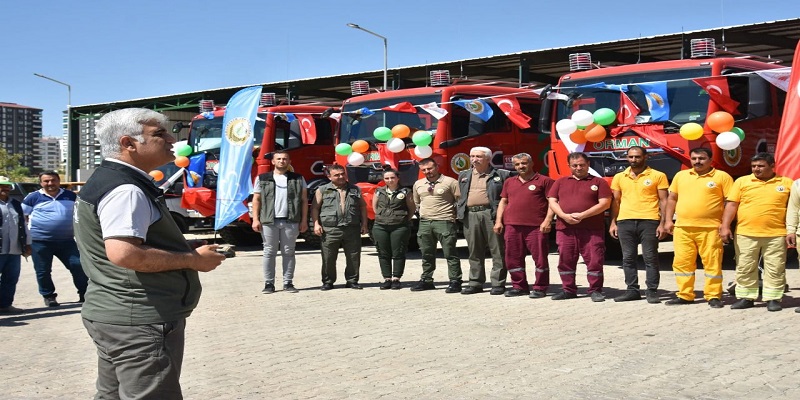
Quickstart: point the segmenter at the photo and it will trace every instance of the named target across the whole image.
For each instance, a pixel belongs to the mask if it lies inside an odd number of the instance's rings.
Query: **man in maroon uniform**
[[[557,179],[548,193],[550,206],[557,217],[556,231],[556,240],[559,250],[559,260],[558,269],[562,284],[563,291],[553,296],[552,300],[563,300],[577,297],[577,288],[575,280],[578,256],[582,256],[587,267],[587,276],[589,284],[588,294],[594,302],[602,302],[606,297],[602,294],[605,247],[604,237],[605,227],[603,212],[610,207],[612,195],[610,187],[606,181],[589,174],[589,159],[585,153],[575,152],[568,155],[568,162],[573,176]]]
[[[529,294],[532,299],[545,297],[549,282],[549,265],[548,261],[549,245],[548,235],[550,231],[554,213],[549,207],[547,193],[555,181],[534,171],[532,157],[526,153],[521,153],[512,157],[514,167],[520,175],[508,178],[504,183],[498,208],[494,230],[498,235],[504,231],[505,249],[505,263],[512,281],[513,288],[505,293],[505,297],[515,297]],[[530,252],[535,263],[535,281],[531,292],[528,285],[525,262],[526,250]]]

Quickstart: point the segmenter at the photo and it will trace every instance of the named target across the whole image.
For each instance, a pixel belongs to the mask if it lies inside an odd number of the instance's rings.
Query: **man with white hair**
[[[459,173],[458,182],[462,195],[457,204],[457,218],[461,220],[468,245],[470,270],[468,286],[462,290],[461,294],[473,294],[482,292],[486,280],[485,267],[485,254],[488,247],[492,257],[492,268],[490,276],[492,288],[490,294],[495,295],[502,295],[505,291],[507,272],[504,262],[504,243],[500,235],[494,231],[494,224],[504,182],[510,175],[510,171],[493,168],[491,164],[492,151],[486,147],[475,147],[470,150],[470,159],[472,168]]]
[[[97,398],[140,398],[181,399],[182,395],[179,381],[183,357],[185,320],[198,304],[201,288],[198,272],[207,272],[216,268],[224,258],[215,245],[205,245],[205,241],[187,241],[166,208],[161,192],[147,172],[175,159],[171,149],[175,139],[167,129],[168,119],[154,110],[130,108],[109,112],[96,123],[95,130],[104,160],[83,187],[74,206],[74,229],[84,269],[90,280],[81,312],[84,325],[96,346],[98,357]]]

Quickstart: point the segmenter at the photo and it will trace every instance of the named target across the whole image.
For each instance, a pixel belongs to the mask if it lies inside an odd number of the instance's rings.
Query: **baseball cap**
[[[4,176],[0,176],[0,185],[13,185],[13,184],[9,179],[9,178]]]

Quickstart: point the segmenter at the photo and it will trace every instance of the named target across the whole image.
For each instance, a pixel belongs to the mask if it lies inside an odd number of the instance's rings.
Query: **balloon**
[[[606,129],[602,125],[596,124],[591,125],[586,131],[585,137],[587,141],[592,142],[599,142],[603,140],[606,135]]]
[[[566,136],[571,134],[577,130],[577,126],[573,120],[569,119],[563,119],[558,121],[556,125],[556,129],[559,134],[563,136]]]
[[[728,131],[719,134],[716,139],[716,143],[719,148],[725,150],[731,150],[736,149],[740,145],[741,141],[736,133]]]
[[[397,138],[406,138],[409,136],[410,132],[410,128],[407,126],[403,124],[397,124],[391,129],[392,135],[392,137]]]
[[[430,132],[426,131],[418,131],[413,134],[412,138],[412,142],[418,146],[427,146],[431,143],[433,138]]]
[[[350,144],[346,143],[339,143],[335,148],[335,152],[339,155],[346,156],[352,153],[354,151],[353,150]]]
[[[733,127],[730,131],[734,133],[739,137],[740,141],[743,141],[745,137],[745,133],[742,129],[737,127]]]
[[[219,163],[214,163],[212,169],[214,173],[218,174],[219,172]]]
[[[680,134],[684,139],[689,140],[696,140],[702,137],[704,132],[703,127],[699,124],[692,122],[690,122],[685,124],[680,127]]]
[[[183,156],[177,156],[174,161],[174,163],[176,166],[184,168],[189,166],[190,162],[190,161],[187,157]]]
[[[364,163],[365,159],[363,155],[363,154],[357,152],[353,152],[347,156],[347,163],[353,166],[358,166]]]
[[[382,141],[386,141],[392,138],[392,130],[386,127],[379,127],[374,130],[373,135],[377,140]]]
[[[397,153],[405,149],[405,144],[403,140],[399,138],[393,138],[388,141],[386,145],[390,152]]]
[[[187,144],[182,144],[182,145],[175,147],[174,151],[176,156],[189,156],[192,152],[192,147]]]
[[[415,147],[414,152],[415,155],[420,158],[427,158],[431,156],[433,152],[431,147],[426,145],[424,146],[419,146]]]
[[[150,171],[149,174],[154,180],[159,181],[163,180],[164,178],[164,174],[162,171],[158,170],[152,170],[154,171]]]
[[[578,126],[587,126],[591,125],[594,121],[594,116],[590,111],[586,110],[578,110],[573,113],[571,120]]]
[[[576,130],[571,135],[570,133],[569,138],[573,143],[578,144],[585,144],[587,141],[585,136],[586,132],[585,130]]]
[[[706,122],[711,129],[717,132],[725,132],[730,131],[734,126],[734,119],[732,115],[724,111],[718,111],[713,113],[708,116]]]
[[[597,124],[604,126],[610,125],[612,123],[616,120],[616,113],[612,109],[608,108],[600,108],[593,113],[593,121]]]
[[[351,147],[353,152],[359,153],[363,153],[369,150],[369,143],[364,140],[356,140],[352,145]]]

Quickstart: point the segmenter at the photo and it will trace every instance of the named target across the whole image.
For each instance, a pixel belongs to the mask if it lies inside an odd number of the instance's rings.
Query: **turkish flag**
[[[626,93],[620,91],[620,106],[619,110],[617,114],[617,124],[631,125],[636,123],[635,117],[638,116],[641,110],[630,98]]]
[[[316,142],[317,134],[316,130],[315,121],[312,115],[308,114],[296,114],[297,119],[300,124],[303,144],[313,144]]]
[[[416,107],[410,102],[406,101],[397,104],[381,108],[381,110],[397,112],[410,113],[417,113]]]
[[[800,96],[800,67],[800,41],[795,51],[785,104],[777,142],[775,154],[776,164],[776,172],[781,175],[794,179],[800,178],[800,152],[797,151],[796,143],[800,140]]]
[[[494,96],[492,99],[505,115],[517,126],[522,129],[526,129],[530,128],[530,123],[531,117],[523,113],[517,100],[514,96]]]
[[[703,88],[708,94],[711,100],[720,106],[725,111],[734,115],[739,114],[738,107],[739,103],[731,98],[726,77],[716,76],[718,77],[706,77],[693,79],[693,82]]]
[[[399,154],[391,152],[387,147],[385,143],[375,143],[378,150],[379,155],[381,164],[388,165],[392,167],[392,169],[397,170],[398,168]]]

